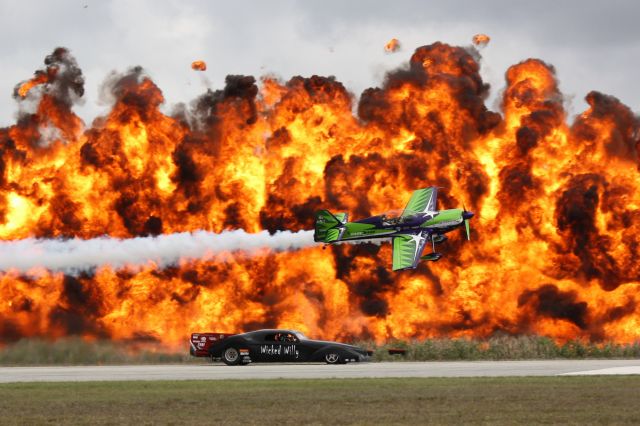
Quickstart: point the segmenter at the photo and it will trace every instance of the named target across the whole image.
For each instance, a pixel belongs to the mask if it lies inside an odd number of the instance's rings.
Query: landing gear
[[[421,260],[431,261],[435,261],[439,260],[442,256],[442,255],[443,254],[434,252],[435,253],[430,253],[421,257]]]
[[[432,244],[432,253],[430,253],[421,257],[421,260],[434,261],[435,261],[439,260],[442,256],[442,254],[435,251],[435,245],[437,237],[444,237],[444,239],[441,239],[437,242],[445,241],[443,240],[447,238],[443,236],[430,235],[430,237]]]

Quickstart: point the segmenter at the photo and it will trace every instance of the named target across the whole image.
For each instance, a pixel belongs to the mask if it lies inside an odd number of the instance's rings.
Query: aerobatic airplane
[[[327,244],[358,242],[372,242],[384,240],[393,240],[393,270],[415,269],[420,260],[437,261],[443,256],[435,251],[435,244],[441,243],[447,240],[446,233],[464,225],[466,230],[467,239],[470,240],[469,220],[474,216],[473,212],[462,209],[437,210],[436,206],[437,192],[437,187],[429,187],[414,191],[409,202],[402,212],[390,212],[353,222],[348,222],[348,213],[339,213],[333,214],[327,210],[316,211],[314,241]],[[424,246],[429,240],[432,244],[433,251],[425,256],[421,256]]]

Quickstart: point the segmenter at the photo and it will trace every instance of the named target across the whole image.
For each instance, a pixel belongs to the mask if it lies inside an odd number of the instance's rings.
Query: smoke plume
[[[313,238],[313,231],[279,231],[272,235],[267,231],[251,234],[241,230],[232,230],[218,234],[204,231],[177,233],[152,237],[140,237],[125,239],[102,237],[85,240],[75,238],[67,240],[55,239],[29,239],[0,242],[0,271],[17,271],[34,275],[41,275],[41,269],[73,275],[89,271],[104,265],[117,269],[139,270],[143,266],[151,264],[160,267],[174,266],[182,262],[194,260],[213,260],[224,261],[239,257],[255,255],[265,250],[278,252],[298,249],[315,245]]]

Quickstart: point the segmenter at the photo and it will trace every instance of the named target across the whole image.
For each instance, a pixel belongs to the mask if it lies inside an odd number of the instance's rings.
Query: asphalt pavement
[[[86,381],[163,380],[212,380],[235,379],[320,378],[373,378],[396,377],[480,377],[525,376],[585,375],[604,374],[640,374],[640,359],[634,360],[558,360],[512,361],[400,362],[361,363],[342,365],[308,364],[253,364],[245,366],[229,366],[209,363],[181,365],[131,365],[109,366],[61,366],[39,367],[0,367],[0,382],[41,382]]]

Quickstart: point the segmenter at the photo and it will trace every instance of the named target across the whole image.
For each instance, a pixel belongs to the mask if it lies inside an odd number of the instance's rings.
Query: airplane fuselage
[[[370,240],[380,238],[390,238],[397,234],[402,234],[408,231],[417,232],[426,232],[430,235],[442,235],[464,225],[464,211],[461,209],[452,209],[433,212],[421,213],[409,216],[393,218],[389,218],[384,215],[379,215],[352,222],[348,222],[344,224],[344,230],[339,240],[334,243],[344,242],[350,240]]]

